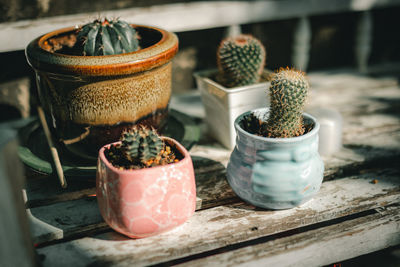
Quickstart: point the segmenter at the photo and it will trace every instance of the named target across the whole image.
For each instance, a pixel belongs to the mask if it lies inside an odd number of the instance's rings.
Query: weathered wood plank
[[[317,1],[309,0],[286,0],[274,1],[197,1],[186,3],[159,5],[148,7],[129,8],[116,10],[104,10],[101,15],[109,17],[118,17],[133,23],[159,26],[172,31],[183,31],[196,30],[242,24],[281,19],[296,18],[303,16],[342,12],[347,11],[359,11],[370,10],[375,8],[399,5],[400,0],[383,0],[379,1],[347,0],[321,0]],[[86,22],[89,18],[97,18],[98,12],[81,14],[58,16],[38,19],[4,23],[0,23],[0,52],[24,49],[29,42],[40,35],[58,28],[67,27]],[[14,38],[6,38],[11,35]]]
[[[331,264],[392,246],[400,244],[400,208],[397,206],[382,210],[378,213],[309,231],[251,246],[246,247],[220,254],[206,257],[179,265],[196,266],[244,266],[248,267],[255,266],[318,266]]]
[[[95,176],[91,177],[68,177],[68,187],[65,189],[61,188],[58,181],[52,176],[35,174],[33,171],[28,170],[28,182],[25,191],[27,197],[26,204],[27,208],[32,208],[56,203],[66,201],[79,199],[94,196],[96,192],[95,185]],[[225,168],[221,163],[205,158],[193,156],[193,160],[196,178],[198,176],[200,181],[206,172],[207,176],[212,178],[215,183],[223,183],[225,179],[219,174],[225,170]],[[208,194],[210,188],[211,190],[214,185],[202,186],[197,182],[201,189],[197,192],[204,200],[206,202],[212,199],[219,199]]]
[[[75,200],[57,203],[52,205],[44,206],[28,209],[28,216],[31,225],[31,229],[35,243],[38,244],[43,242],[61,239],[75,234],[88,232],[94,229],[102,230],[108,227],[103,220],[99,211],[96,198],[92,197],[93,198]]]
[[[57,263],[59,266],[68,265],[85,266],[90,264],[97,265],[112,263],[117,266],[129,266],[133,264],[138,266],[159,263],[227,246],[233,244],[294,229],[300,227],[321,222],[399,202],[400,187],[399,174],[398,172],[391,175],[380,174],[379,181],[376,185],[370,182],[378,176],[373,173],[366,173],[359,176],[330,181],[323,183],[321,190],[313,200],[300,207],[294,209],[279,211],[260,210],[248,205],[242,204],[215,207],[197,212],[189,221],[176,230],[157,236],[144,239],[128,239],[112,231],[101,235],[79,239],[38,249],[38,253],[45,256],[43,266],[51,266]],[[111,240],[120,240],[115,243]]]
[[[395,77],[374,78],[356,74],[350,71],[328,71],[309,74],[312,88],[309,107],[325,107],[334,108],[341,112],[344,118],[343,139],[345,146],[341,151],[330,157],[324,158],[325,166],[325,178],[330,179],[352,175],[369,168],[368,165],[377,159],[380,167],[391,167],[400,155],[400,104],[400,91]],[[218,181],[218,187],[222,188],[222,192],[229,190],[223,176],[223,170],[229,161],[230,151],[203,138],[202,143],[191,149],[196,175],[199,181],[196,185],[201,188],[198,192],[205,204],[217,195],[207,196],[208,192],[214,192],[211,181],[207,182],[209,186],[201,185],[206,182],[207,178]],[[37,181],[29,178],[27,191],[28,201],[28,207],[32,207],[85,197],[94,193],[94,177],[83,178],[85,177],[70,178],[68,190],[62,190],[54,179],[40,177]],[[224,193],[229,200],[235,195]],[[219,196],[217,201],[221,200],[224,204],[224,196]],[[180,103],[176,102],[174,107],[178,107]],[[384,160],[392,158],[392,162]]]
[[[0,128],[0,218],[0,266],[8,267],[17,266],[22,266],[26,267],[35,266],[34,251],[32,241],[29,234],[30,232],[28,221],[25,212],[23,198],[21,193],[21,189],[24,183],[24,177],[22,171],[21,165],[16,153],[18,145],[16,136],[16,132],[10,129]]]
[[[364,177],[368,174],[371,180],[376,179],[380,182],[380,177],[395,176],[399,174],[399,167],[397,163],[400,159],[399,136],[400,131],[396,128],[388,128],[387,125],[399,124],[399,110],[393,110],[400,100],[400,93],[395,79],[391,78],[373,79],[368,77],[349,74],[328,72],[309,75],[314,86],[311,104],[331,105],[341,111],[345,118],[344,136],[346,135],[345,148],[331,157],[325,159],[325,176],[327,180],[352,176]],[[191,152],[194,163],[196,176],[197,194],[203,201],[203,208],[210,208],[231,203],[237,203],[239,200],[232,191],[226,181],[225,167],[229,159],[230,151],[218,146],[208,144],[204,142],[192,148]],[[42,212],[52,213],[52,210],[62,210],[68,207],[73,210],[72,206],[66,202],[70,200],[80,200],[74,203],[84,213],[97,207],[94,203],[90,204],[88,196],[95,192],[93,179],[70,181],[70,189],[62,191],[54,178],[51,182],[49,177],[30,179],[30,188],[27,192],[28,200],[35,214]],[[47,219],[50,226],[44,231],[37,230],[34,235],[39,242],[49,241],[77,234],[76,229],[80,229],[80,233],[84,233],[96,227],[101,221],[101,217],[85,222],[79,218],[80,214],[70,214],[71,219],[77,216],[68,227],[60,227],[56,220],[62,223],[63,217],[56,212],[51,219]],[[381,112],[386,119],[377,119],[377,127],[371,131],[367,131],[369,123],[368,117],[376,111]],[[379,139],[390,140],[390,147],[380,145]],[[338,99],[335,95],[346,95],[352,96]],[[366,117],[362,120],[358,119],[360,114]],[[50,227],[54,220],[56,229]],[[377,94],[380,98],[369,97]],[[38,209],[43,205],[49,205],[45,208]],[[375,143],[370,143],[375,138]],[[328,98],[323,97],[328,94]],[[365,112],[365,107],[369,108]],[[352,104],[348,104],[349,100]]]

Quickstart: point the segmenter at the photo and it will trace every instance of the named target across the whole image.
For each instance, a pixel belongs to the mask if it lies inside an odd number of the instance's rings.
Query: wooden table
[[[400,244],[400,90],[397,77],[391,76],[366,77],[347,70],[315,73],[309,74],[312,86],[309,108],[320,106],[337,109],[343,117],[343,149],[332,156],[324,158],[325,168],[324,180],[320,192],[309,202],[297,208],[280,211],[263,210],[242,202],[232,191],[226,180],[226,167],[230,153],[207,137],[205,127],[199,119],[204,134],[200,142],[191,149],[196,174],[197,194],[202,200],[201,208],[181,227],[157,236],[141,239],[129,239],[111,230],[100,217],[95,195],[95,177],[68,177],[69,187],[65,190],[61,189],[55,177],[29,174],[26,188],[27,204],[36,249],[43,266],[127,266],[184,264],[191,266],[228,266],[235,265],[258,266],[308,266],[329,264]],[[182,96],[172,101],[174,107],[199,116],[203,114],[200,102],[190,104],[191,109],[186,109],[187,97]],[[191,102],[198,97],[196,93],[190,96]]]

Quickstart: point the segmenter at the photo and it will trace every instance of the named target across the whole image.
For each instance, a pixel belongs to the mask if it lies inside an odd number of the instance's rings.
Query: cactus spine
[[[103,20],[98,19],[81,27],[78,32],[77,39],[79,43],[83,44],[83,50],[82,54],[85,56],[92,56],[111,55],[132,52],[139,49],[139,44],[136,32],[128,23],[118,20],[108,20],[105,18]]]
[[[303,116],[302,114],[309,88],[309,83],[303,72],[298,71],[286,68],[287,69],[280,69],[279,72],[274,75],[270,88],[270,95],[271,103],[270,112],[263,135],[270,137],[285,138],[298,136],[303,134],[305,130],[303,123]]]
[[[250,35],[246,35],[242,34],[235,37],[229,37],[221,41],[217,51],[217,63],[219,70],[219,74],[216,80],[227,87],[244,86],[258,82],[264,68],[266,55],[265,48],[259,40]]]
[[[158,135],[154,129],[149,129],[142,127],[140,127],[124,133],[123,132],[121,148],[125,156],[128,160],[132,162],[139,161],[147,166],[152,166],[154,162],[160,159],[163,152],[164,147],[164,143]]]

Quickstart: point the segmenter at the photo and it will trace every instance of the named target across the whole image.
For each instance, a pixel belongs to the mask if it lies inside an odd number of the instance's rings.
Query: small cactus
[[[132,162],[139,161],[146,165],[151,165],[158,156],[159,158],[162,153],[164,148],[164,144],[154,129],[149,129],[143,127],[139,128],[136,128],[130,131],[123,133],[122,140],[121,149],[128,160]]]
[[[264,136],[279,138],[285,138],[299,136],[305,132],[305,127],[303,123],[303,110],[308,93],[309,87],[309,83],[303,72],[287,68],[285,69],[280,69],[274,76],[271,82],[270,91],[270,97],[271,101],[270,112],[265,128],[262,130]]]
[[[229,88],[239,86],[243,86],[253,84],[259,81],[264,68],[266,55],[265,48],[259,40],[250,35],[246,35],[242,34],[235,37],[229,37],[221,41],[217,51],[217,64],[219,69],[219,73],[217,76],[217,81]]]
[[[126,22],[119,20],[109,20],[105,18],[103,19],[97,19],[90,23],[83,25],[78,31],[77,39],[79,44],[83,44],[83,50],[82,54],[85,56],[92,56],[111,55],[132,52],[139,49],[139,45],[136,30]]]

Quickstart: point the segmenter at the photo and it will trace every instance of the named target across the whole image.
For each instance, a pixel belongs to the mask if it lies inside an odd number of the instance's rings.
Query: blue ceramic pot
[[[269,108],[263,108],[244,113],[235,120],[235,129],[237,134],[236,141],[236,145],[231,155],[227,169],[228,177],[228,182],[236,194],[244,200],[258,207],[272,209],[286,209],[298,206],[311,199],[318,192],[322,182],[324,169],[323,162],[318,153],[318,139],[319,123],[311,116],[307,114],[303,114],[305,123],[312,126],[312,130],[302,136],[291,138],[269,138],[257,136],[247,132],[240,126],[244,116],[254,112],[268,115]]]

